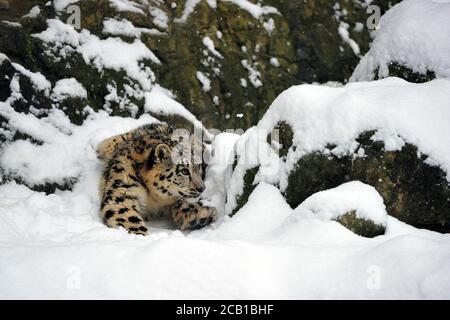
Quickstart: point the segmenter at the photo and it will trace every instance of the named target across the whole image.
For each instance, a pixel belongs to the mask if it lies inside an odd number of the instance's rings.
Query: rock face
[[[368,17],[365,1],[340,1],[338,5],[326,0],[258,1],[263,5],[272,6],[280,12],[255,16],[232,2],[218,1],[215,9],[206,1],[199,1],[192,12],[183,19],[186,1],[177,1],[175,7],[172,1],[150,1],[148,6],[141,5],[142,1],[133,1],[143,13],[119,11],[107,0],[84,0],[77,3],[81,14],[81,27],[102,39],[112,35],[103,34],[103,23],[107,18],[126,19],[136,27],[158,29],[161,35],[143,34],[139,37],[145,45],[152,50],[161,62],[158,66],[152,65],[156,83],[172,91],[179,102],[185,106],[208,127],[245,129],[256,124],[276,96],[291,85],[306,82],[344,81],[349,78],[360,57],[369,47],[371,41],[370,32],[364,25]],[[56,60],[46,53],[47,49],[40,40],[30,36],[46,29],[46,20],[57,17],[66,22],[72,14],[63,10],[58,12],[44,0],[25,1],[17,0],[8,9],[0,11],[0,20],[20,23],[22,27],[1,22],[0,51],[33,72],[41,72],[53,85],[58,79],[74,77],[87,89],[89,95],[85,101],[67,101],[59,107],[65,110],[74,123],[81,123],[86,116],[82,109],[88,104],[95,111],[108,107],[114,115],[127,116],[137,116],[144,112],[143,100],[126,94],[126,85],[132,85],[123,72],[109,69],[100,72],[91,65],[86,64],[79,54],[73,54]],[[52,102],[25,84],[25,90],[37,109],[48,109]],[[138,111],[125,108],[118,102],[104,100],[110,93],[108,86],[115,86],[119,97],[124,97],[127,103],[137,106]],[[356,54],[340,35],[339,30],[343,26],[359,46],[361,54]],[[35,5],[39,6],[40,14],[33,18],[23,16]],[[0,93],[8,92],[9,86],[3,79],[6,73],[2,71],[0,82]],[[211,81],[206,89],[199,79],[198,71]],[[218,54],[213,54],[204,43],[210,39],[214,44]],[[388,8],[384,1],[373,1],[383,12]],[[119,35],[122,39],[130,43],[134,41],[133,37]],[[23,105],[17,108],[27,108]]]

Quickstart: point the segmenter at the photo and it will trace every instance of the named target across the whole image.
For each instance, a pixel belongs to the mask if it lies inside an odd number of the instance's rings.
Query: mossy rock
[[[386,151],[382,142],[370,140],[375,132],[369,131],[361,134],[356,140],[364,151],[365,157],[355,157],[355,155],[337,156],[329,152],[325,153],[316,152],[305,155],[300,159],[289,174],[287,187],[284,192],[284,196],[291,207],[295,208],[314,193],[334,188],[344,183],[357,180],[375,187],[384,200],[388,214],[418,228],[423,228],[446,233],[450,232],[450,185],[446,178],[446,173],[438,167],[426,163],[427,156],[419,153],[417,147],[407,143],[399,151]],[[238,205],[233,212],[237,212],[246,202],[252,190],[255,175],[259,171],[255,168],[246,172],[244,180],[244,191],[238,200]],[[280,138],[290,141],[290,131],[285,128],[283,132],[289,134]],[[351,218],[344,218],[346,224]],[[335,146],[327,146],[331,150]]]
[[[279,146],[278,147],[279,156],[284,157],[287,155],[289,150],[293,145],[293,141],[294,133],[290,125],[283,121],[279,122],[267,137],[267,142],[272,145],[274,142],[278,142]]]
[[[427,157],[418,153],[417,147],[407,143],[400,151],[385,151],[383,143],[370,140],[374,132],[366,132],[357,139],[361,146],[365,151],[365,157],[355,158],[351,155],[340,157],[318,153],[309,154],[300,159],[294,169],[290,174],[285,195],[288,203],[293,207],[297,206],[308,197],[314,193],[336,187],[348,181],[358,180],[375,187],[383,198],[388,214],[416,227],[442,232],[450,232],[450,188],[445,173],[440,168],[424,163]]]
[[[276,7],[287,21],[291,31],[290,38],[292,45],[295,49],[296,55],[295,62],[298,67],[296,77],[301,82],[311,83],[315,81],[322,82],[333,81],[346,82],[351,76],[360,59],[342,39],[338,32],[339,23],[335,17],[337,3],[342,14],[345,10],[346,14],[339,19],[348,24],[351,38],[355,40],[361,50],[360,55],[364,55],[369,49],[372,41],[371,32],[366,26],[366,22],[369,16],[367,12],[367,4],[363,1],[344,0],[337,2],[326,0],[293,0],[289,1],[275,0],[266,0],[266,4]],[[383,15],[390,7],[402,1],[400,0],[391,1],[373,0],[370,5],[377,5]],[[363,28],[359,31],[355,28],[357,24],[363,24]]]
[[[81,26],[102,39],[108,37],[103,32],[103,22],[106,18],[127,19],[137,27],[158,28],[166,34],[161,36],[143,35],[141,39],[163,63],[157,66],[148,61],[143,62],[155,72],[156,82],[175,93],[178,101],[207,126],[220,129],[235,128],[247,129],[257,123],[273,100],[284,90],[295,84],[316,81],[344,81],[349,78],[359,59],[342,40],[339,35],[333,2],[322,0],[294,0],[290,1],[266,0],[262,5],[273,5],[282,15],[272,14],[256,19],[245,10],[230,2],[219,1],[216,9],[212,9],[205,0],[200,2],[184,24],[173,21],[182,15],[186,1],[178,1],[175,9],[171,8],[172,1],[159,1],[157,5],[169,18],[167,31],[160,29],[149,16],[147,8],[143,8],[145,15],[129,12],[117,12],[108,0],[85,0],[77,3],[81,10]],[[44,56],[44,45],[30,35],[47,29],[46,19],[58,18],[66,22],[70,14],[64,11],[57,13],[43,0],[25,1],[17,0],[11,8],[0,12],[2,20],[19,21],[23,26],[21,32],[3,25],[0,35],[0,50],[14,61],[35,72],[39,71],[54,84],[58,79],[74,77],[83,84],[88,92],[87,102],[93,110],[103,109],[106,84],[116,83],[120,95],[124,94],[121,88],[124,78],[122,73],[107,70],[100,74],[75,55],[58,62]],[[359,44],[362,54],[368,50],[371,39],[369,30],[355,31],[353,26],[368,19],[364,5],[359,1],[340,1],[341,10],[346,10],[345,22],[349,23],[351,36]],[[212,38],[218,50],[225,59],[216,58],[205,65],[206,57],[202,54],[206,48],[201,41],[206,36]],[[250,83],[248,71],[241,63],[245,58],[258,70],[263,86],[255,87]],[[142,101],[130,101],[141,110],[134,115],[116,105],[111,106],[115,115],[128,116],[138,116],[143,112]],[[203,72],[211,81],[211,90],[204,92],[196,75],[197,71]],[[36,4],[40,6],[41,14],[38,18],[19,18]],[[276,28],[270,33],[263,26],[272,18]],[[382,1],[375,0],[373,4],[380,5],[383,13],[389,6]],[[270,58],[277,58],[281,66],[277,67],[270,63]],[[78,123],[84,119],[69,113],[70,118]],[[135,40],[121,35],[122,40],[129,42]],[[247,79],[247,87],[241,86],[241,79]],[[216,36],[219,30],[222,35],[221,40]],[[248,50],[241,50],[244,45]]]
[[[413,83],[421,83],[428,82],[436,78],[435,72],[429,70],[425,73],[420,73],[416,72],[405,66],[399,63],[395,62],[391,62],[388,67],[390,77],[398,77],[406,80]],[[378,70],[374,73],[376,74],[375,80],[379,80],[379,75]]]
[[[0,78],[0,101],[4,101],[8,98],[10,97],[11,93],[10,87],[11,77],[15,74],[15,70],[11,64],[10,61],[6,60],[1,64],[0,65],[0,75],[4,75]]]
[[[236,209],[235,207],[230,215],[231,216],[235,215],[237,211],[239,211],[247,202],[250,195],[254,190],[257,187],[254,183],[255,177],[257,173],[259,170],[259,166],[258,166],[248,170],[247,171],[244,176],[244,186],[242,194],[238,196],[237,200],[237,204]]]
[[[381,235],[385,234],[385,227],[374,222],[370,220],[358,217],[357,213],[356,211],[352,211],[347,213],[340,216],[340,217],[335,220],[351,231],[356,234],[364,237],[371,238]]]

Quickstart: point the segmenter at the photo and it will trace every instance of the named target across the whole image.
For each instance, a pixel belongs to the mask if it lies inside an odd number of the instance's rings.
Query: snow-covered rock
[[[315,193],[304,201],[295,209],[295,213],[304,217],[316,217],[324,221],[335,220],[339,222],[357,234],[369,237],[384,234],[387,214],[383,199],[373,187],[358,181],[353,181],[341,185],[335,188]]]
[[[62,79],[58,81],[53,88],[51,96],[54,101],[61,101],[68,98],[87,98],[87,92],[85,88],[74,78],[67,79]]]
[[[450,204],[448,200],[450,196],[450,152],[447,147],[450,143],[450,131],[447,123],[450,116],[450,81],[442,79],[423,84],[411,84],[396,77],[372,82],[351,83],[343,87],[332,87],[316,85],[303,85],[290,88],[281,94],[274,102],[256,127],[249,129],[235,145],[236,160],[227,190],[226,214],[234,213],[245,203],[255,184],[262,181],[278,185],[285,195],[289,204],[294,207],[316,192],[336,187],[351,180],[360,180],[375,187],[384,198],[388,213],[417,226],[443,231],[450,231]],[[268,136],[283,123],[279,135],[281,139],[268,144]]]
[[[68,52],[75,51],[81,54],[86,64],[93,64],[100,73],[105,68],[117,71],[125,71],[128,77],[137,81],[141,86],[143,90],[150,91],[152,84],[152,78],[154,76],[149,68],[145,68],[139,63],[146,58],[156,64],[160,64],[160,61],[149,48],[144,45],[141,41],[137,39],[132,43],[125,42],[119,38],[114,38],[100,39],[86,30],[80,33],[72,26],[68,25],[57,19],[47,21],[48,27],[45,31],[32,35],[36,38],[41,40],[58,51]],[[118,56],[116,52],[122,52]]]
[[[351,81],[364,81],[387,77],[393,75],[403,67],[407,68],[417,75],[406,76],[408,80],[430,78],[450,78],[450,62],[448,58],[450,54],[450,1],[444,0],[405,0],[391,8],[382,18],[373,43],[369,51],[362,59],[353,74]]]
[[[156,29],[142,28],[136,27],[129,21],[125,19],[119,20],[114,19],[110,18],[103,21],[103,33],[112,35],[116,36],[120,35],[130,37],[140,38],[142,34],[159,35],[163,35],[163,33]]]

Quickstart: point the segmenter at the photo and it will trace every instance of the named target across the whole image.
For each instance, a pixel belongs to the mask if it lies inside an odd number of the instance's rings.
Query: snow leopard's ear
[[[160,144],[155,147],[155,152],[156,160],[157,162],[166,163],[170,164],[172,161],[171,162],[172,157],[171,153],[172,151],[170,147],[166,144]]]
[[[147,163],[148,164],[148,168],[150,169],[157,163],[162,163],[167,165],[171,165],[172,163],[172,154],[171,156],[172,151],[170,147],[166,144],[159,144],[150,152],[149,157]]]

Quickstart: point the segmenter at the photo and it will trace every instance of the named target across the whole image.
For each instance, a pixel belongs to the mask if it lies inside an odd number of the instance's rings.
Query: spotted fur
[[[181,230],[195,229],[199,229],[213,222],[217,214],[216,209],[214,208],[202,206],[197,202],[192,203],[188,201],[181,201],[173,207],[171,211],[173,220],[175,221],[177,227]]]
[[[172,139],[173,129],[165,124],[149,124],[119,136],[115,136],[104,141],[97,147],[97,154],[104,164],[104,169],[100,185],[101,199],[101,216],[105,224],[110,227],[122,227],[131,233],[145,235],[149,231],[144,222],[149,218],[165,215],[171,215],[177,227],[182,230],[195,229],[205,226],[215,220],[217,214],[214,208],[202,206],[198,203],[189,203],[187,199],[198,197],[205,187],[203,182],[202,165],[193,162],[191,157],[180,157],[175,161],[171,155],[175,152],[182,154],[179,142]],[[190,144],[199,145],[191,139]]]

